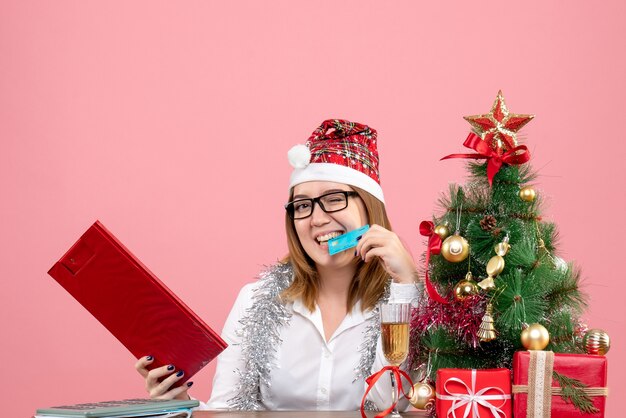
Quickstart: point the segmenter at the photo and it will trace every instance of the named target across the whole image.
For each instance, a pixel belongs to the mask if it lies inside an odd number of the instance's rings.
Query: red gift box
[[[486,369],[482,370],[470,369],[439,369],[437,373],[436,394],[436,408],[438,417],[505,418],[512,418],[511,391],[511,378],[509,369]]]
[[[557,354],[547,351],[519,351],[514,354],[513,364],[514,378],[513,392],[514,396],[514,414],[516,418],[533,417],[531,418],[565,417],[571,418],[580,417],[590,418],[604,417],[605,406],[607,391],[607,362],[605,356],[576,354]],[[553,375],[553,371],[567,378],[575,379],[587,386],[581,389],[589,398],[597,412],[591,412],[583,413],[575,406],[561,397],[562,389],[557,378]]]

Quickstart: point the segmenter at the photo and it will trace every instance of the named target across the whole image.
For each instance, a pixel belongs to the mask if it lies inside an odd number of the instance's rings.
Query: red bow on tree
[[[424,221],[420,223],[420,234],[428,237],[428,248],[426,252],[425,286],[428,294],[431,299],[443,304],[448,304],[449,302],[440,295],[435,287],[430,280],[428,272],[429,267],[430,254],[440,254],[442,242],[441,238],[434,231],[434,224],[430,221]]]
[[[440,159],[443,160],[453,158],[461,158],[484,159],[488,160],[487,171],[487,175],[490,186],[492,185],[493,178],[500,169],[503,164],[516,165],[522,164],[530,160],[530,154],[527,147],[523,145],[518,146],[502,154],[492,149],[486,141],[482,140],[479,136],[472,132],[468,136],[463,145],[468,148],[475,150],[478,154],[451,154]]]

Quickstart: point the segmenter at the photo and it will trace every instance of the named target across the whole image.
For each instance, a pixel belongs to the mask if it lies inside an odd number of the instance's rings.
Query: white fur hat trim
[[[381,185],[367,175],[355,169],[342,165],[331,163],[312,163],[303,168],[298,168],[294,169],[291,176],[289,188],[291,188],[298,184],[310,181],[326,181],[340,183],[358,187],[368,192],[379,200],[384,204],[384,197]]]

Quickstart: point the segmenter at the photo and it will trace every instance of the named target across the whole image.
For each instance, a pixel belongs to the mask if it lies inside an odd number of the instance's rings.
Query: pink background
[[[366,123],[379,131],[382,179],[393,224],[417,256],[424,248],[416,226],[434,212],[436,200],[450,182],[462,182],[465,172],[461,161],[437,161],[446,154],[465,151],[461,145],[470,128],[461,116],[487,112],[500,88],[513,112],[538,115],[523,131],[540,175],[536,188],[551,201],[543,215],[557,222],[561,235],[559,255],[581,266],[590,298],[587,324],[606,329],[612,338],[608,416],[618,417],[619,401],[626,396],[625,372],[624,257],[624,106],[626,63],[626,5],[623,1],[427,2],[321,1],[317,2],[29,1],[4,1],[0,7],[0,217],[1,343],[3,417],[22,417],[48,405],[145,395],[142,380],[133,369],[134,358],[48,275],[47,270],[93,221],[99,219],[208,323],[219,331],[240,286],[286,252],[282,221],[290,169],[285,154],[292,145],[303,142],[324,118],[340,117]],[[195,377],[194,396],[208,398],[213,370],[211,365]]]

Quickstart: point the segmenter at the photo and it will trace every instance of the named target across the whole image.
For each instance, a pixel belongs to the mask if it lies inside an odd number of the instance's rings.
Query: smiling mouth
[[[335,231],[324,235],[322,235],[316,238],[316,241],[320,244],[326,243],[331,239],[339,236],[343,234],[341,233],[343,232]]]

